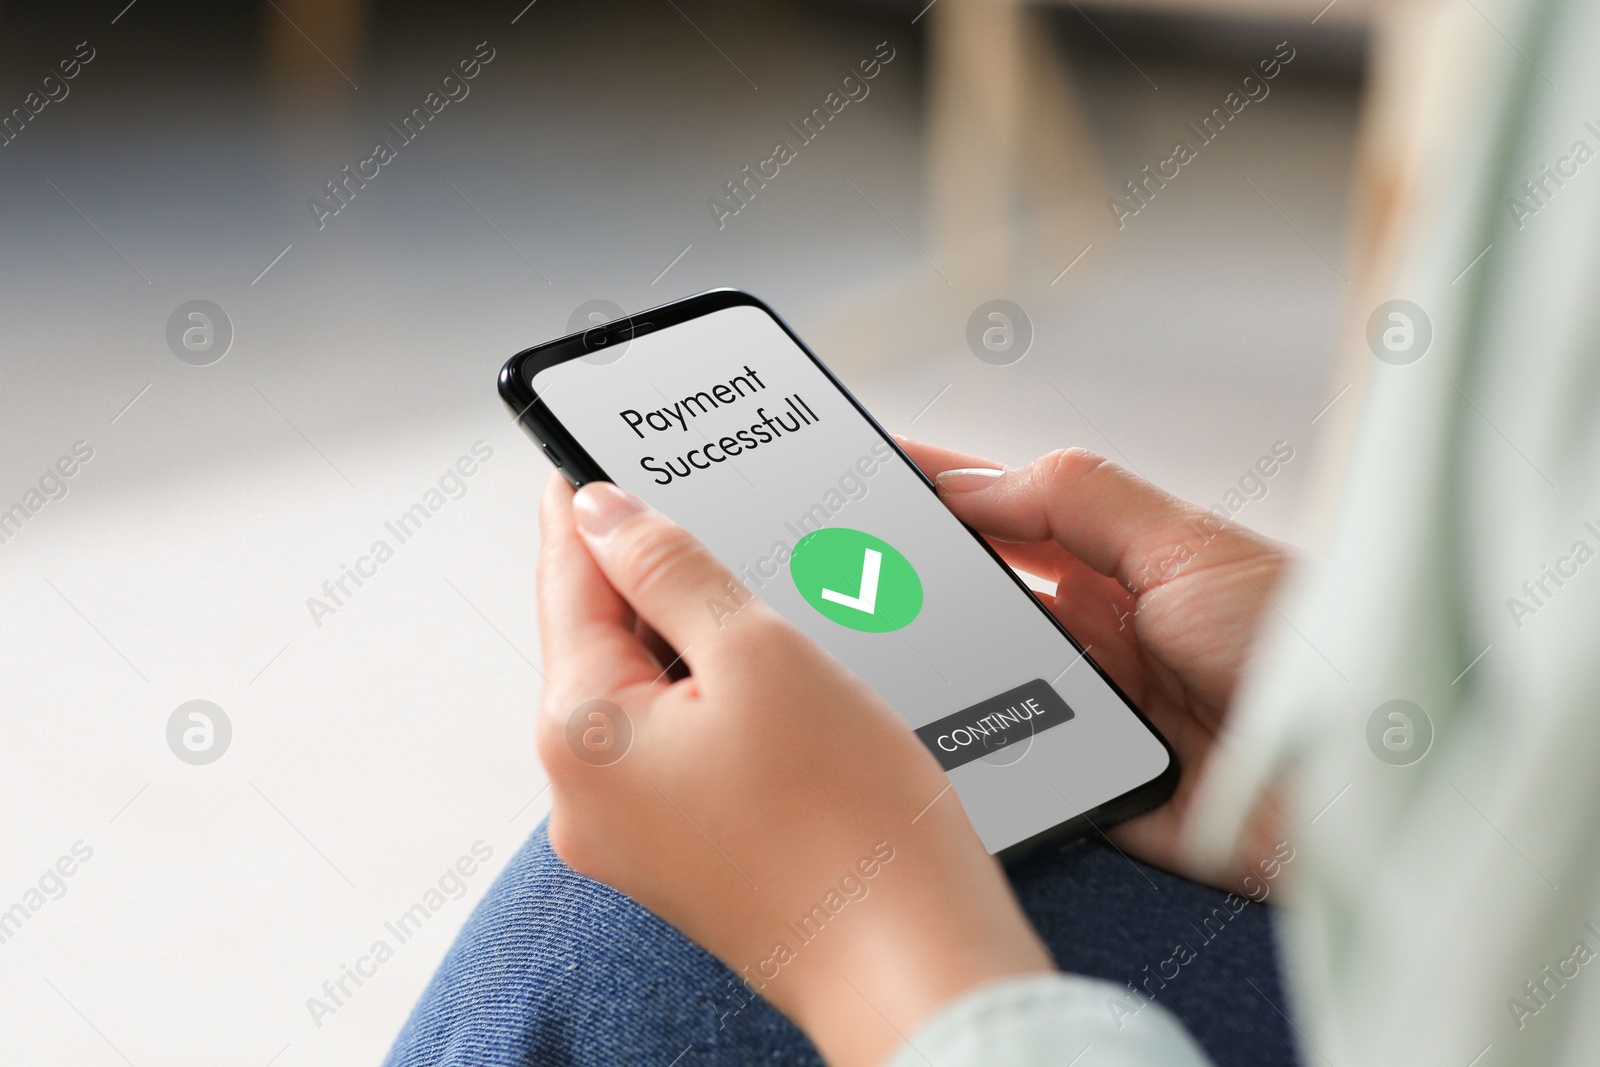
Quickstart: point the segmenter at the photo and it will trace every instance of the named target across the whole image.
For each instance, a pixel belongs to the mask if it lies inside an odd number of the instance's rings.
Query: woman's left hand
[[[576,494],[553,472],[543,502],[538,592],[546,681],[537,744],[553,790],[550,843],[568,865],[635,898],[728,964],[811,1036],[831,1064],[875,1064],[942,1005],[986,980],[1052,969],[1048,957],[937,763],[904,721],[864,683],[749,592],[693,536],[610,483],[594,483]],[[665,646],[680,650],[689,675],[668,677],[675,660]]]

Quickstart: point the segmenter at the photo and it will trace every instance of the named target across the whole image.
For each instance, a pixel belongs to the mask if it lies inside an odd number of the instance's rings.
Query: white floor
[[[918,32],[801,7],[785,16],[783,48],[738,25],[717,41],[761,87],[755,91],[674,13],[618,28],[606,60],[573,17],[537,6],[520,22],[403,39],[359,74],[360,103],[269,107],[241,91],[124,83],[112,49],[10,154],[0,193],[6,235],[4,389],[0,393],[0,510],[81,439],[95,455],[1,550],[0,913],[20,901],[32,913],[0,947],[0,1059],[35,1065],[336,1065],[378,1060],[462,920],[548,806],[529,734],[541,676],[531,586],[542,459],[506,419],[492,390],[495,370],[516,349],[562,332],[573,307],[596,296],[635,308],[724,283],[757,291],[806,334],[851,295],[923,271]],[[822,353],[889,427],[1016,461],[1064,444],[1098,447],[1180,494],[1213,504],[1280,439],[1296,457],[1239,519],[1289,538],[1315,455],[1313,416],[1325,405],[1342,281],[1321,254],[1341,264],[1354,93],[1295,69],[1121,234],[1106,217],[1081,268],[1026,295],[1038,336],[1028,358],[1002,371],[974,360],[957,331],[922,360],[885,366],[842,344]],[[1185,119],[1210,111],[1236,72],[1147,62],[1159,94],[1111,53],[1085,67],[1084,92],[1117,175],[1166,156]],[[904,52],[794,169],[719,234],[703,201],[887,34]],[[485,37],[498,49],[472,90],[319,233],[304,203]],[[306,605],[479,440],[493,458],[337,612],[315,623]],[[314,1020],[306,1002],[357,960],[478,841],[494,857],[333,1014]],[[166,315],[192,297],[220,303],[238,331],[225,360],[197,369],[166,350]],[[234,738],[219,762],[191,767],[167,749],[166,722],[178,704],[200,697],[226,710]],[[28,896],[49,867],[81,841],[92,850],[54,900]],[[900,236],[845,183],[848,176],[906,235]]]

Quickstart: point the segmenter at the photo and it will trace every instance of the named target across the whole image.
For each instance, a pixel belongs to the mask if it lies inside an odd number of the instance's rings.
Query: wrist
[[[902,870],[920,883],[917,893],[883,893],[878,908],[859,913],[838,939],[795,961],[785,988],[768,990],[768,996],[808,1034],[831,1066],[853,1067],[879,1064],[944,1008],[972,990],[999,979],[1055,970],[1050,956],[1029,925],[994,862],[985,856],[982,886],[951,884],[947,871],[943,885]]]
[[[903,943],[888,947],[877,962],[853,961],[854,966],[840,967],[827,974],[818,974],[796,1014],[796,1021],[817,1046],[825,1061],[835,1067],[870,1067],[880,1064],[942,1011],[971,992],[996,980],[1053,972],[1053,965],[1042,947],[1036,944],[1014,946],[1002,951],[957,949],[935,942],[925,952],[905,952]]]

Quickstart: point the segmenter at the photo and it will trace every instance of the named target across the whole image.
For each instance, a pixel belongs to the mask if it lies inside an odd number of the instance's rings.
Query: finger
[[[1041,540],[1026,544],[991,536],[986,538],[1008,562],[1042,578],[1057,580],[1070,568],[1083,566],[1053,541]],[[940,475],[952,471],[1002,471],[1007,469],[998,462],[973,454],[920,442],[897,436],[898,441],[916,465],[931,479],[937,482]]]
[[[994,546],[1004,559],[1014,567],[1039,573],[1013,558],[1018,550],[1033,552],[1048,547],[1057,559],[1069,562],[1055,577],[1054,592],[1033,594],[1060,622],[1078,642],[1089,650],[1097,662],[1132,696],[1139,688],[1141,676],[1139,651],[1132,627],[1137,611],[1137,599],[1113,579],[1102,575],[1069,556],[1052,542],[1030,545],[994,542]]]
[[[1052,540],[1024,542],[986,535],[987,540],[1010,566],[1062,585],[1071,585],[1080,595],[1093,592],[1097,600],[1119,604],[1128,597],[1127,590],[1114,579],[1091,569]],[[896,438],[912,459],[930,478],[937,479],[940,474],[955,470],[1005,470],[1001,464],[980,456],[904,438]],[[948,502],[957,494],[942,494]]]
[[[1132,609],[1131,595],[1120,583],[1088,566],[1050,539],[1025,542],[985,534],[985,539],[1011,567],[1056,583],[1056,612],[1070,628],[1084,615],[1084,604],[1092,605],[1095,613],[1105,612],[1115,616]],[[1001,464],[983,457],[897,436],[898,443],[931,479],[951,470],[1005,470]]]
[[[1091,649],[1091,655],[1129,692],[1140,676],[1139,647],[1133,631],[1138,602],[1112,581],[1080,564],[1077,571],[1063,579],[1050,601],[1052,612],[1081,644]],[[1104,594],[1103,585],[1111,585],[1117,597],[1113,599]]]
[[[1183,570],[1260,555],[1267,541],[1195,505],[1180,500],[1094,453],[1079,449],[1053,452],[1015,471],[949,469],[937,476],[943,500],[960,519],[989,536],[1019,542],[1051,541],[1098,572],[1141,594],[1159,586]]]
[[[608,482],[592,482],[578,491],[573,502],[578,527],[596,563],[614,588],[654,630],[692,665],[717,647],[726,617],[736,611],[761,611],[765,610],[697,538],[629,493]]]
[[[586,699],[612,693],[628,685],[652,679],[660,670],[633,632],[635,617],[632,608],[610,585],[575,528],[572,507],[573,492],[564,479],[552,471],[541,503],[541,534],[537,584],[542,656],[548,687],[561,694]]]
[[[918,467],[932,480],[943,471],[965,468],[980,468],[1005,469],[1003,464],[979,456],[918,441],[896,435],[896,441]]]
[[[1004,541],[990,537],[983,538],[1011,568],[1050,581],[1058,581],[1064,566],[1071,558],[1052,542],[1042,542],[1031,544],[1022,544]]]

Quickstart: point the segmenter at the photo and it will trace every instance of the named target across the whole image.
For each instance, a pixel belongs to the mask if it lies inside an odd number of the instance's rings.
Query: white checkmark
[[[820,596],[824,599],[865,613],[870,615],[874,613],[882,560],[882,555],[879,551],[868,548],[865,552],[859,589],[859,595],[853,597],[830,589],[821,589]]]

